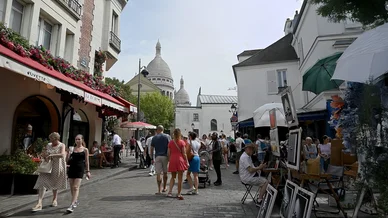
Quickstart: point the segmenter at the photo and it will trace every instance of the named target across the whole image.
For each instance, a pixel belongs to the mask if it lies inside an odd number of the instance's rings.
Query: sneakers
[[[198,190],[194,188],[190,190],[185,194],[190,195],[197,195],[198,194]]]
[[[77,206],[75,205],[77,204],[71,204],[67,210],[65,210],[69,213],[72,213]]]
[[[257,207],[261,207],[261,205],[263,201],[262,199],[258,199],[255,204],[256,204]]]
[[[235,172],[232,173],[234,174],[239,174],[239,171],[235,171]]]
[[[79,205],[79,201],[77,200],[74,205],[74,209],[75,208]]]
[[[149,175],[152,176],[156,173],[153,172],[150,172]]]

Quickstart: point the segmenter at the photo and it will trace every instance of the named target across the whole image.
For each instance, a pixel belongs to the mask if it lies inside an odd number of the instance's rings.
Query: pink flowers
[[[107,56],[103,51],[95,51],[95,70],[96,75],[95,77],[91,74],[85,71],[77,69],[73,66],[67,61],[59,57],[55,57],[47,50],[42,46],[34,46],[30,47],[26,45],[26,42],[16,41],[9,40],[15,38],[11,36],[16,34],[11,29],[7,29],[5,26],[0,24],[0,44],[1,44],[11,50],[23,57],[28,57],[38,62],[49,69],[57,71],[74,80],[79,81],[83,83],[87,86],[91,88],[105,93],[113,96],[117,96],[116,90],[112,87],[107,85],[103,82],[103,78],[102,74],[103,70],[103,64],[105,63]]]

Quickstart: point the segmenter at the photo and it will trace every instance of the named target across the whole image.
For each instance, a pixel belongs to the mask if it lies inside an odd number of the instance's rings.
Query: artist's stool
[[[246,190],[246,191],[241,200],[241,203],[244,204],[249,194],[253,200],[256,205],[257,201],[256,199],[258,194],[258,189],[254,195],[252,195],[251,190],[253,186],[249,184],[247,184],[243,182],[241,182],[244,186]]]

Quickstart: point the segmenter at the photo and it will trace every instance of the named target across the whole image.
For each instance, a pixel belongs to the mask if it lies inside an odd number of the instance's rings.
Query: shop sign
[[[85,92],[84,97],[84,101],[94,104],[98,106],[101,106],[102,104],[102,100],[101,98],[87,92]]]
[[[43,74],[33,71],[30,71],[30,70],[26,72],[26,74],[27,76],[36,80],[39,81],[46,83],[46,84],[50,82],[50,78],[47,76]]]
[[[131,105],[130,106],[130,112],[137,113],[137,107],[135,107]]]

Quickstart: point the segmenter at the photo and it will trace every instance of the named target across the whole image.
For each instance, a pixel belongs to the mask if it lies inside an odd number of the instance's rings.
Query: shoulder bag
[[[186,154],[189,162],[190,161],[193,159],[194,155],[194,153],[192,147],[191,140],[189,145],[188,143],[188,145],[186,150]]]
[[[43,160],[39,166],[37,170],[38,173],[51,173],[52,169],[52,161],[50,160],[47,161]]]

